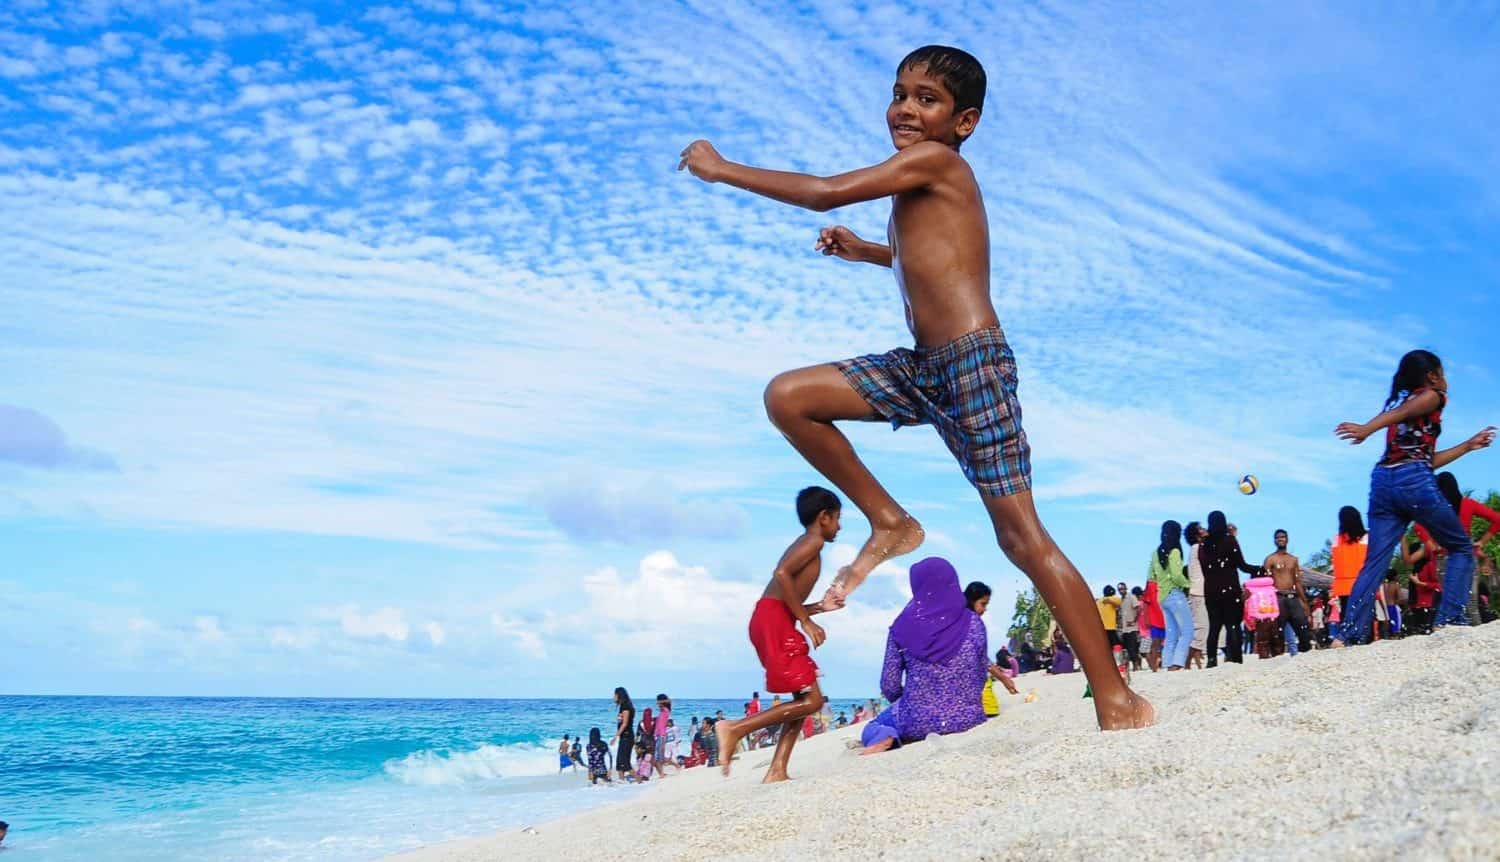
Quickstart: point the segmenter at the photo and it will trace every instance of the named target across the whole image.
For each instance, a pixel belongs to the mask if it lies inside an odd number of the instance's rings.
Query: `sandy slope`
[[[1500,624],[1363,647],[1221,667],[1212,671],[1136,675],[1137,688],[1157,705],[1160,723],[1145,731],[1100,734],[1080,677],[1023,676],[1019,688],[1038,690],[1036,703],[1006,697],[1003,716],[963,735],[936,738],[879,757],[862,758],[844,748],[853,728],[800,742],[792,760],[792,783],[764,787],[757,785],[768,751],[741,757],[728,781],[701,768],[670,779],[638,799],[552,824],[432,847],[398,858],[426,862],[537,859],[713,860],[834,858],[949,859],[1500,859],[1500,689]]]

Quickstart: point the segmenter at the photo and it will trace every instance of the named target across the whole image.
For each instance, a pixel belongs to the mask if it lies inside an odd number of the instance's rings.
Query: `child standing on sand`
[[[952,47],[926,45],[901,60],[885,120],[897,153],[882,163],[828,178],[769,170],[728,162],[707,141],[697,140],[682,152],[679,167],[708,182],[722,182],[786,203],[819,211],[878,198],[892,199],[887,245],[863,240],[843,225],[823,229],[815,246],[826,255],[892,268],[904,300],[905,316],[917,346],[782,373],[768,385],[764,398],[770,419],[804,457],[852,499],[871,524],[872,533],[848,568],[841,570],[820,605],[835,610],[881,561],[916,550],[924,531],[871,474],[833,423],[843,420],[889,421],[893,426],[933,424],[982,498],[1002,551],[1032,580],[1079,652],[1094,693],[1097,718],[1102,729],[1141,727],[1153,722],[1151,705],[1131,692],[1117,672],[1087,585],[1042,526],[1032,501],[1029,451],[1016,395],[1017,367],[990,299],[988,223],[976,178],[958,150],[979,123],[986,85],[985,71],[972,55]]]
[[[808,637],[815,649],[826,640],[824,630],[809,618],[823,609],[818,604],[805,604],[821,572],[821,550],[839,531],[841,504],[837,496],[823,487],[804,488],[796,498],[796,510],[804,531],[783,554],[749,621],[749,637],[766,672],[767,690],[774,692],[791,692],[794,699],[736,721],[720,720],[714,728],[723,772],[727,777],[739,741],[757,732],[778,725],[782,730],[763,783],[787,780],[787,765],[803,719],[820,711],[825,701],[817,682],[817,666],[809,656]],[[797,632],[798,622],[806,636]]]
[[[1447,403],[1447,384],[1440,358],[1425,350],[1413,350],[1401,358],[1382,412],[1365,424],[1343,422],[1334,430],[1337,436],[1357,445],[1381,428],[1386,430],[1385,450],[1372,473],[1368,516],[1369,536],[1367,557],[1351,590],[1334,646],[1368,641],[1377,593],[1394,550],[1413,520],[1423,525],[1438,544],[1449,552],[1450,561],[1443,582],[1442,600],[1434,621],[1436,626],[1468,624],[1465,611],[1474,563],[1472,539],[1438,487],[1433,473],[1467,453],[1488,447],[1494,441],[1495,429],[1488,426],[1458,445],[1437,452],[1436,442],[1441,430],[1441,414]]]

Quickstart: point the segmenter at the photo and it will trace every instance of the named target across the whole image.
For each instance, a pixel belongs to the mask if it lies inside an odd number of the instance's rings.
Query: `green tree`
[[[1007,636],[1019,638],[1029,632],[1032,637],[1032,642],[1039,647],[1043,645],[1053,619],[1051,610],[1034,589],[1018,593],[1011,624],[1007,630]]]
[[[1310,569],[1321,572],[1328,572],[1331,568],[1331,562],[1332,540],[1326,540],[1321,550],[1315,553],[1306,561],[1305,566]]]

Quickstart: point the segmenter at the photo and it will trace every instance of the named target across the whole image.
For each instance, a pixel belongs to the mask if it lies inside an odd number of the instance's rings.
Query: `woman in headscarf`
[[[1221,511],[1212,511],[1208,517],[1208,531],[1201,544],[1199,554],[1205,582],[1205,598],[1210,618],[1207,642],[1208,667],[1217,667],[1220,629],[1226,629],[1226,661],[1242,663],[1242,639],[1240,625],[1243,612],[1243,592],[1237,573],[1243,572],[1253,577],[1261,574],[1261,570],[1246,563],[1237,540],[1230,532],[1226,517]]]
[[[881,678],[881,693],[892,705],[867,725],[861,737],[869,754],[901,744],[918,741],[931,734],[961,733],[984,722],[985,715],[981,705],[982,688],[990,670],[986,630],[979,616],[968,607],[954,567],[945,559],[929,557],[913,565],[909,573],[912,597],[890,628]]]

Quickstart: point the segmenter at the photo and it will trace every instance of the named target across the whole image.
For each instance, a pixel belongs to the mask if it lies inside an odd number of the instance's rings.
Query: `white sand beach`
[[[1135,674],[1136,688],[1156,704],[1160,723],[1147,730],[1106,734],[1096,730],[1082,675],[1021,677],[1019,689],[1039,692],[1033,704],[1002,693],[1002,716],[966,734],[938,737],[875,757],[860,757],[845,746],[858,727],[800,741],[791,761],[791,783],[758,785],[770,752],[755,752],[738,758],[731,779],[702,768],[669,778],[636,799],[557,822],[436,846],[394,858],[409,862],[473,862],[576,859],[724,860],[829,858],[1078,860],[1083,859],[1500,859],[1500,624],[1349,649],[1246,662],[1201,672]]]

